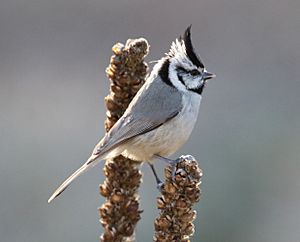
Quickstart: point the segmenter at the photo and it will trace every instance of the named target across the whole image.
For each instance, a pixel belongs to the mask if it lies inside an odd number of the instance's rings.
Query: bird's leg
[[[175,179],[175,177],[176,173],[175,175],[176,170],[176,166],[182,159],[181,157],[174,160],[163,157],[158,155],[154,155],[155,157],[156,158],[163,161],[169,165],[171,165],[172,169],[172,178],[174,182]]]
[[[157,185],[157,189],[161,192],[161,191],[163,184],[163,183],[159,178],[157,174],[153,164],[149,163],[148,163],[151,168],[152,171],[155,177]]]

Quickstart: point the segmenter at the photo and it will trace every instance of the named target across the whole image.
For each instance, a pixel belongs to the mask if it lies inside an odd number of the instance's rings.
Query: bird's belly
[[[140,161],[147,161],[151,162],[154,155],[158,155],[166,157],[176,152],[188,139],[193,129],[197,119],[199,105],[196,105],[196,107],[189,105],[184,108],[177,116],[155,129],[142,135],[140,135],[130,140],[124,144],[124,148],[123,155],[132,159]]]

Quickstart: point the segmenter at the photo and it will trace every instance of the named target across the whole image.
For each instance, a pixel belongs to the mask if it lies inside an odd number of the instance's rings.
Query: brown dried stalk
[[[105,230],[99,239],[104,242],[111,242],[134,241],[134,232],[136,225],[140,218],[139,201],[139,197],[137,193],[141,180],[142,175],[139,169],[139,163],[126,158],[121,155],[111,160],[107,160],[104,168],[104,172],[106,177],[104,184],[100,185],[100,192],[102,196],[106,197],[106,202],[98,209],[101,217],[100,221]],[[118,43],[111,48],[114,54],[111,58],[110,64],[106,70],[107,75],[110,80],[110,93],[105,99],[107,110],[107,118],[105,122],[105,128],[107,132],[123,114],[132,99],[144,83],[148,68],[147,64],[143,61],[148,52],[150,47],[145,39],[141,38],[140,39],[128,40],[125,45]]]
[[[196,217],[196,211],[192,209],[192,206],[199,201],[201,192],[199,187],[201,182],[202,172],[198,165],[196,160],[191,156],[182,156],[180,162],[176,165],[175,174],[175,178],[172,177],[172,166],[165,167],[165,173],[166,181],[162,188],[162,196],[157,199],[157,206],[160,211],[159,217],[155,221],[155,232],[154,241],[159,242],[189,242],[191,237],[194,233],[194,226],[193,222]]]

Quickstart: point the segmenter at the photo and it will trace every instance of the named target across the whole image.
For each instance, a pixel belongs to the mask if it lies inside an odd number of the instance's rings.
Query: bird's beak
[[[216,75],[212,73],[210,73],[205,70],[204,71],[202,75],[203,80],[206,80],[211,79],[216,77]]]

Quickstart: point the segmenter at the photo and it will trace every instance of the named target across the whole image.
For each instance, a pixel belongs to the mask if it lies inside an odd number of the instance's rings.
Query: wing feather
[[[114,148],[121,143],[138,135],[146,133],[158,127],[176,116],[182,110],[182,97],[180,92],[175,88],[166,84],[157,76],[155,79],[145,84],[137,94],[129,106],[124,114],[94,149],[93,155],[98,156]]]

